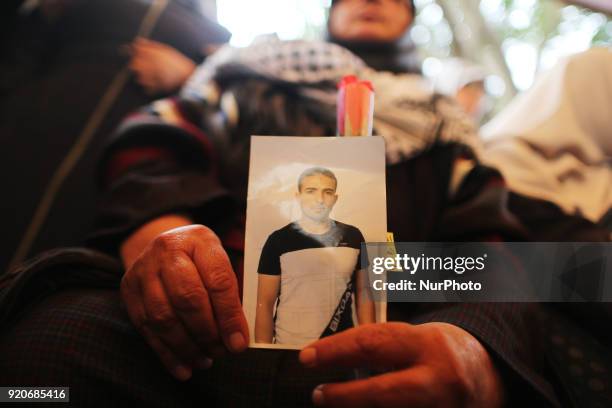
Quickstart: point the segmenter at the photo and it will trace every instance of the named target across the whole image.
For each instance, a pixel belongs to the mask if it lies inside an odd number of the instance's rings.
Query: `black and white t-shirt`
[[[258,274],[281,275],[281,286],[275,321],[275,343],[300,345],[305,344],[320,337],[330,320],[355,271],[359,268],[360,248],[364,238],[360,231],[356,227],[332,220],[331,227],[325,234],[312,234],[305,231],[295,221],[272,233],[268,238],[263,248],[258,267]],[[346,312],[350,316],[352,312],[350,306]]]

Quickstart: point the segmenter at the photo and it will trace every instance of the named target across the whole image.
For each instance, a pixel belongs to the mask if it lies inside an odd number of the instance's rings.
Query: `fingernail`
[[[239,332],[234,332],[236,333],[231,334],[229,338],[229,342],[230,350],[234,352],[238,352],[242,351],[247,347],[246,342],[243,335]]]
[[[196,362],[196,366],[200,369],[205,370],[210,368],[213,364],[213,360],[209,358],[203,357],[205,358],[199,358]]]
[[[181,365],[176,367],[175,367],[173,371],[174,375],[177,379],[181,381],[185,381],[189,379],[190,378],[192,373],[190,368]]]
[[[314,405],[317,406],[321,406],[324,404],[323,385],[318,385],[314,390],[312,394],[312,400]]]
[[[317,357],[317,353],[315,348],[309,347],[311,348],[306,348],[301,351],[299,355],[299,359],[301,363],[307,366],[314,366],[316,363]]]

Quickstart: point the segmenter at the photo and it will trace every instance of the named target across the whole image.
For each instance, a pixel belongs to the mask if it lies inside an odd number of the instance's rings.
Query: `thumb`
[[[420,336],[417,329],[413,326],[405,323],[381,323],[359,326],[319,340],[307,346],[300,352],[299,359],[305,365],[311,367],[324,367],[337,366],[351,368],[359,367],[380,368],[396,367],[396,368],[409,366],[417,360],[420,353],[419,340]]]

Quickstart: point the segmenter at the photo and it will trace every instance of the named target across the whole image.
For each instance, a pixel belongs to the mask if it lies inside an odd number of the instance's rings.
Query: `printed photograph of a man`
[[[295,197],[301,210],[301,217],[269,235],[263,247],[257,269],[258,275],[257,302],[254,333],[256,343],[303,345],[324,336],[361,324],[375,322],[375,308],[370,296],[366,270],[359,269],[361,250],[361,242],[365,241],[361,231],[356,227],[331,218],[330,213],[340,198],[337,193],[338,179],[330,169],[322,167],[311,167],[302,172],[297,179]],[[355,307],[357,322],[353,321],[353,300]]]

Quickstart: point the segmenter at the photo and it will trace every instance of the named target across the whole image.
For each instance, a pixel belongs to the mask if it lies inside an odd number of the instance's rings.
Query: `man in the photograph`
[[[270,234],[264,245],[258,267],[258,290],[255,326],[255,342],[300,345],[316,340],[325,334],[331,334],[353,326],[352,305],[353,292],[359,324],[375,322],[374,304],[369,296],[366,271],[359,269],[360,249],[364,238],[359,229],[330,218],[330,213],[338,200],[336,175],[327,168],[313,167],[304,171],[298,179],[296,196],[302,212],[301,218]]]

